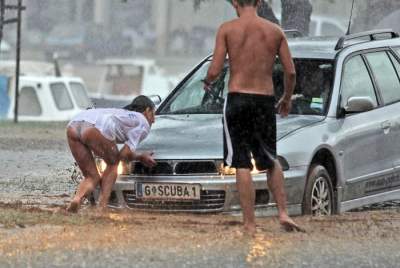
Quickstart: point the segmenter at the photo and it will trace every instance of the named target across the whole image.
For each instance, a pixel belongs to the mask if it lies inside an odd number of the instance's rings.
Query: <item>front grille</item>
[[[205,161],[199,160],[201,161],[158,161],[156,166],[149,168],[145,166],[140,162],[132,162],[132,174],[135,175],[182,175],[201,174],[205,175],[218,174],[217,166],[215,161]]]
[[[267,205],[269,202],[269,191],[267,190],[256,190],[256,194],[255,203],[257,205]]]
[[[123,191],[124,200],[129,208],[149,210],[176,211],[200,211],[205,210],[210,211],[222,211],[225,201],[225,191],[221,190],[205,190],[201,191],[200,200],[191,201],[181,200],[145,200],[137,199],[136,192],[135,190],[131,191]]]
[[[157,162],[157,165],[152,168],[149,168],[145,166],[140,162],[136,162],[134,163],[133,164],[133,174],[138,175],[169,175],[173,174],[173,168],[171,164],[167,162]]]
[[[112,191],[110,195],[109,202],[108,204],[111,206],[118,206],[119,204],[117,195],[115,191]]]
[[[184,175],[187,174],[215,174],[217,173],[217,169],[215,163],[210,161],[206,161],[202,162],[178,162],[175,168],[175,173]]]

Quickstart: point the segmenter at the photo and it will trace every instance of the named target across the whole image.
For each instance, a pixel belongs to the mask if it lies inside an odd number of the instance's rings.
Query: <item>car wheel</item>
[[[307,183],[305,189],[303,204],[303,214],[317,216],[322,216],[329,215],[333,214],[334,203],[333,196],[333,189],[330,175],[324,167],[320,165],[315,165],[311,167],[307,180]]]

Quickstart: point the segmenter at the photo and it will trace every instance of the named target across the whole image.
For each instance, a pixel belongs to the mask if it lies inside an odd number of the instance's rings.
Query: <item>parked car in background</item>
[[[91,107],[92,105],[88,97],[86,89],[82,79],[75,77],[44,77],[26,76],[20,78],[19,103],[18,107],[20,121],[69,121],[74,116],[83,110]],[[9,120],[13,118],[14,106],[14,102],[11,102],[8,116]],[[11,100],[14,98],[13,89],[10,93]]]
[[[334,36],[339,37],[345,34],[347,29],[345,25],[339,20],[335,18],[328,17],[326,16],[312,15],[311,18],[309,31],[309,35],[310,37],[317,36]],[[280,22],[281,19],[281,15],[277,13],[277,17]],[[286,29],[289,30],[294,30],[292,29]]]
[[[277,117],[277,141],[278,158],[284,170],[289,213],[296,214],[329,215],[366,205],[400,198],[400,40],[397,33],[376,31],[335,38],[297,38],[288,40],[297,70],[297,84],[293,97],[293,107],[288,118]],[[119,176],[114,186],[109,205],[113,207],[165,211],[215,212],[240,210],[239,196],[236,188],[235,169],[223,166],[222,110],[227,93],[227,84],[229,77],[229,66],[227,62],[223,71],[215,84],[212,95],[204,91],[202,81],[211,62],[211,55],[199,63],[157,109],[156,121],[149,136],[137,150],[153,150],[157,165],[153,168],[147,168],[139,162],[120,164]],[[276,206],[265,180],[266,175],[264,170],[253,170],[256,208],[272,209]],[[278,61],[273,73],[277,98],[283,93],[283,76],[282,67]],[[99,171],[103,171],[104,165],[99,160]]]
[[[18,119],[21,121],[67,121],[81,111],[93,106],[88,96],[86,88],[82,79],[78,77],[66,76],[58,77],[53,74],[54,68],[52,64],[41,62],[33,62],[21,62],[21,72],[19,84]],[[15,69],[15,62],[1,62],[0,67],[0,101],[4,106],[1,110],[3,119],[14,119],[15,95],[15,77],[13,73]]]
[[[155,96],[159,96],[164,99],[177,83],[175,78],[165,74],[164,70],[159,67],[154,59],[106,59],[97,63],[105,67],[104,73],[100,75],[100,80],[97,92],[91,93],[90,96],[96,107],[121,107],[131,102],[134,97],[140,95]]]
[[[347,29],[345,25],[340,21],[334,18],[326,17],[328,16],[322,16],[312,15],[311,18],[309,36],[337,36],[337,37],[341,36],[345,34]]]

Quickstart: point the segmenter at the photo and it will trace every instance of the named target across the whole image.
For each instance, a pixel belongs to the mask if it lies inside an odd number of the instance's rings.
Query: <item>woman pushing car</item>
[[[117,177],[117,170],[120,161],[130,161],[137,160],[150,167],[154,166],[156,163],[152,156],[152,153],[146,152],[140,154],[136,152],[136,148],[141,141],[146,138],[155,119],[155,105],[147,96],[138,96],[128,105],[121,109],[92,109],[81,112],[70,121],[67,127],[67,137],[69,146],[72,154],[82,172],[84,178],[80,184],[73,199],[67,209],[69,212],[77,212],[83,197],[89,195],[99,183],[101,186],[99,205],[102,208],[106,208],[112,189]],[[102,175],[100,175],[95,162],[93,154],[103,159],[107,166]],[[125,143],[121,150],[119,150],[116,143]]]

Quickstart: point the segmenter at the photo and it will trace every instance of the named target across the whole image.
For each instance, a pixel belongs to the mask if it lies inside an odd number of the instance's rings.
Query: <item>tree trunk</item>
[[[276,24],[280,25],[279,21],[276,17],[272,9],[268,3],[264,1],[261,1],[261,4],[257,12],[259,16],[264,18]]]

